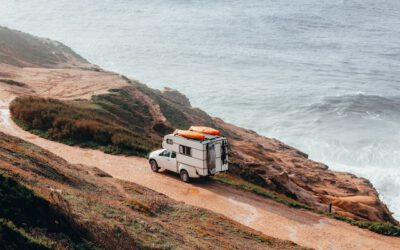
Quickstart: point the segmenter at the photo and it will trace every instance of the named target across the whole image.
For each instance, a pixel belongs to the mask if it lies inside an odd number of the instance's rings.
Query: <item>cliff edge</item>
[[[129,132],[131,137],[143,143],[141,150],[152,150],[165,134],[176,128],[186,128],[191,124],[211,126],[220,129],[228,137],[231,147],[231,162],[230,173],[241,178],[299,201],[319,211],[327,211],[329,204],[333,204],[333,212],[350,218],[398,224],[387,207],[379,198],[379,194],[368,180],[348,173],[332,171],[326,165],[310,160],[306,154],[279,141],[259,135],[255,132],[226,123],[220,119],[212,117],[200,109],[192,107],[188,99],[178,92],[170,89],[162,91],[149,88],[144,84],[111,72],[100,70],[65,46],[59,43],[41,39],[19,32],[0,27],[0,98],[7,104],[16,97],[28,95],[37,97],[58,99],[73,112],[75,107],[86,108],[93,113],[105,114]],[[33,128],[31,129],[42,129],[48,132],[50,128]]]

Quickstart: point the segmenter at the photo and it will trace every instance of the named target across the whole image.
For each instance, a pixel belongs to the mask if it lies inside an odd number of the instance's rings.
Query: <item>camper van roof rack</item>
[[[190,138],[185,137],[178,134],[174,134],[174,136],[178,136],[186,139],[195,141],[203,143],[207,143],[211,141],[217,141],[223,139],[225,138],[222,136],[206,135],[204,135],[204,139],[202,140]]]

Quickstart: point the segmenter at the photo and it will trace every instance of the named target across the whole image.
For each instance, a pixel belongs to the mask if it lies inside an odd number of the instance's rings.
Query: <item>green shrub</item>
[[[305,209],[310,210],[311,208],[305,204],[292,199],[283,195],[272,192],[264,188],[234,176],[227,174],[219,174],[215,176],[214,175],[214,179],[222,183],[227,184],[236,188],[254,193],[269,199],[272,199],[278,202],[294,208],[301,208]]]
[[[378,222],[368,221],[364,221],[356,220],[336,214],[328,213],[322,213],[327,215],[331,218],[332,218],[346,222],[359,227],[362,228],[368,229],[371,231],[381,234],[391,236],[395,236],[400,237],[400,227],[392,225],[391,223]]]
[[[11,103],[10,108],[13,119],[23,128],[48,139],[59,141],[71,145],[78,145],[83,147],[103,149],[106,153],[123,153],[129,155],[136,155],[143,156],[148,154],[151,149],[155,147],[155,142],[149,139],[143,131],[143,121],[140,125],[141,129],[137,129],[133,124],[138,117],[134,119],[128,113],[125,117],[132,119],[126,121],[116,118],[114,114],[107,111],[101,107],[88,101],[85,103],[81,101],[77,105],[76,101],[65,102],[52,99],[45,99],[37,97],[18,97]],[[131,109],[130,103],[122,106],[127,109]],[[114,113],[122,112],[119,108],[115,108]],[[103,97],[106,99],[110,97]]]

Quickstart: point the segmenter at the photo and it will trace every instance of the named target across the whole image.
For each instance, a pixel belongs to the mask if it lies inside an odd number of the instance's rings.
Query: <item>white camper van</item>
[[[188,182],[190,178],[198,178],[204,176],[214,175],[215,173],[228,170],[228,144],[226,138],[218,135],[201,134],[196,132],[183,130],[178,130],[173,133],[165,136],[162,145],[163,149],[152,152],[149,156],[149,162],[152,170],[156,172],[161,168],[169,170],[180,174],[181,179],[185,182]]]

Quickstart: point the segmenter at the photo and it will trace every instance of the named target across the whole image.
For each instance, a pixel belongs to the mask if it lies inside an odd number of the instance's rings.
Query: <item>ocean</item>
[[[37,35],[61,41],[92,62],[106,69],[118,72],[146,83],[153,88],[173,87],[189,97],[193,105],[234,124],[254,130],[263,135],[281,140],[309,154],[311,159],[329,164],[330,169],[349,172],[370,179],[397,219],[400,217],[400,0],[300,0],[296,1],[196,0],[52,0],[0,0],[0,25]]]

